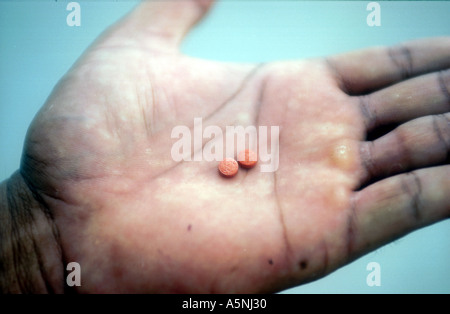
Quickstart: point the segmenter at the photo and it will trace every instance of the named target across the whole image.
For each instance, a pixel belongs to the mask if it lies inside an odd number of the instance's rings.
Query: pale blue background
[[[321,56],[376,45],[385,45],[420,37],[443,35],[450,35],[450,2],[379,2],[381,6],[381,27],[368,27],[366,21],[368,1],[337,2],[311,1],[236,1],[226,0],[216,4],[205,20],[189,34],[182,49],[190,55],[212,59],[230,61],[249,61],[253,62]],[[107,27],[135,5],[137,1],[80,1],[82,16],[80,27],[67,27],[66,22],[66,6],[69,1],[0,1],[0,180],[5,179],[18,168],[23,142],[28,125],[56,83],[88,45]],[[284,291],[288,293],[450,293],[450,221],[446,220],[415,232],[373,252],[320,280]],[[368,287],[366,283],[366,265],[370,262],[378,262],[381,267],[381,287]]]

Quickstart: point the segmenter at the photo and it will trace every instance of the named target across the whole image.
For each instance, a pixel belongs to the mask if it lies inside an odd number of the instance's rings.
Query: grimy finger
[[[373,184],[354,194],[353,205],[349,215],[348,230],[348,254],[349,260],[419,228],[444,219],[450,217],[450,165],[422,169],[412,172],[391,177]]]
[[[351,95],[358,95],[368,93],[412,77],[426,73],[444,70],[450,67],[450,37],[438,37],[412,41],[390,47],[376,47],[338,55],[327,58],[328,63],[335,74],[338,82],[343,91]]]
[[[450,112],[450,68],[449,70],[441,71],[407,80],[368,95],[358,96],[356,100],[360,108],[368,132],[379,126],[395,123],[399,123],[423,116]]]
[[[366,182],[375,179],[392,175],[411,170],[445,163],[450,160],[450,113],[437,115],[422,117],[403,124],[389,133],[378,139],[372,142],[362,142],[360,145],[360,154],[364,170],[362,174],[361,182]]]

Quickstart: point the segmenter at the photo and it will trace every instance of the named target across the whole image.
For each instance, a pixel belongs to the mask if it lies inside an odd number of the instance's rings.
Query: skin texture
[[[450,170],[448,165],[450,141],[450,71],[450,38],[437,38],[407,43],[394,47],[373,48],[327,58],[259,64],[234,64],[201,60],[180,54],[178,46],[184,35],[206,12],[210,5],[209,1],[147,2],[143,3],[99,38],[59,82],[29,129],[20,170],[11,180],[22,181],[48,219],[38,226],[51,225],[57,247],[40,270],[43,284],[37,291],[65,291],[64,269],[68,262],[77,261],[82,267],[82,285],[74,290],[85,293],[136,292],[178,293],[274,292],[321,277],[361,255],[413,230],[448,217],[450,213]],[[203,117],[203,126],[216,125],[224,129],[229,125],[279,126],[279,167],[275,173],[241,169],[231,180],[218,175],[217,161],[173,162],[170,152],[172,146],[171,131],[174,126],[185,125],[192,128],[195,117]],[[400,125],[380,138],[385,125]],[[43,254],[47,246],[39,244],[37,250]]]

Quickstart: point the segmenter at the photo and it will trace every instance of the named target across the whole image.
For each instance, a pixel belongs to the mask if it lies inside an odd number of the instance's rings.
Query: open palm
[[[416,228],[443,219],[449,215],[450,170],[446,164],[450,145],[449,72],[437,72],[450,66],[450,38],[443,38],[411,43],[394,48],[378,48],[323,59],[255,64],[234,64],[195,59],[179,53],[178,46],[184,34],[205,12],[208,6],[193,1],[144,3],[103,35],[81,58],[56,87],[30,128],[20,171],[54,216],[64,262],[76,261],[82,266],[81,292],[266,292],[275,291],[323,276],[360,255]],[[192,127],[195,117],[203,118],[203,126],[278,126],[281,133],[273,149],[279,149],[278,171],[241,170],[234,178],[226,179],[217,174],[217,161],[173,161],[171,131],[177,124]],[[405,124],[373,142],[365,141],[368,132],[390,123]]]

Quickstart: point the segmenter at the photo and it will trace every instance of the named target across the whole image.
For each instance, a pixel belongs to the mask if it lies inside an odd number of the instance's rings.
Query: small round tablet
[[[226,158],[220,162],[218,167],[221,174],[225,177],[232,177],[237,174],[238,170],[238,164],[236,160],[232,158]]]
[[[242,151],[238,154],[238,161],[242,168],[251,168],[255,166],[257,162],[257,153],[251,150],[247,149]]]

